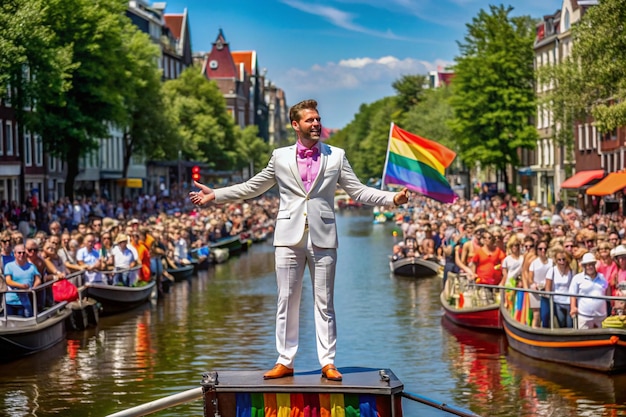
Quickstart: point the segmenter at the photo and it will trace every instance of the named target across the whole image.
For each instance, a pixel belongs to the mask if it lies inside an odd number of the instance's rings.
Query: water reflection
[[[274,340],[276,287],[273,265],[273,247],[266,243],[256,245],[238,258],[205,271],[187,282],[177,283],[169,294],[158,301],[122,315],[102,318],[98,328],[71,333],[65,342],[37,355],[0,366],[0,414],[13,417],[62,415],[70,417],[99,416],[199,386],[202,371],[225,369],[267,369],[276,359]],[[357,213],[339,217],[340,244],[336,288],[336,303],[339,335],[337,365],[342,366],[389,367],[401,379],[406,390],[470,409],[484,416],[609,416],[626,415],[626,376],[608,376],[532,360],[506,348],[504,336],[467,330],[442,320],[439,303],[440,279],[436,277],[423,279],[397,278],[389,274],[388,257],[393,241],[392,225],[371,225],[371,218]],[[296,360],[297,369],[302,371],[318,369],[310,281],[306,274],[302,303],[300,351]],[[202,402],[194,403],[156,414],[162,416],[202,415]],[[404,401],[405,416],[442,416],[438,412]]]

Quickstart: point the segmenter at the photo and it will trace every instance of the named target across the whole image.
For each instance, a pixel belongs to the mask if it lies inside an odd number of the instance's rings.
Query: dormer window
[[[221,41],[217,41],[216,44],[216,49],[218,50],[222,50],[224,46],[224,45]]]
[[[217,60],[211,60],[209,63],[209,67],[212,69],[217,69],[219,64]]]

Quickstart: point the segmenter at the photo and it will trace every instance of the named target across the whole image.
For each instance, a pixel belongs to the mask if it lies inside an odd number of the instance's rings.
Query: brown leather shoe
[[[276,364],[272,369],[264,374],[263,379],[274,379],[286,377],[293,376],[294,372],[293,368],[289,368],[281,364]]]
[[[342,381],[342,375],[337,369],[334,364],[329,364],[325,366],[324,366],[321,371],[323,377],[329,380],[338,381]]]

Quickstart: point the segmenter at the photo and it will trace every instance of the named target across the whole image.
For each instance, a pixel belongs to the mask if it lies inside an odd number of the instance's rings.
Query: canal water
[[[273,270],[273,247],[268,243],[252,245],[250,251],[201,273],[188,282],[178,283],[160,300],[123,315],[102,318],[97,329],[71,333],[66,341],[45,352],[12,363],[0,365],[0,415],[16,417],[61,415],[70,417],[101,416],[199,386],[203,372],[211,370],[267,370],[275,363],[274,326],[276,285]],[[465,408],[484,416],[626,416],[626,379],[535,361],[508,350],[504,336],[461,329],[443,320],[438,298],[441,287],[440,277],[417,280],[393,277],[389,272],[388,257],[394,240],[392,224],[374,225],[368,212],[351,212],[339,214],[340,245],[336,284],[336,305],[338,324],[338,353],[336,362],[339,367],[361,366],[375,368],[390,368],[404,384],[406,391]],[[300,350],[296,360],[296,371],[319,370],[316,355],[310,281],[305,280],[302,305]],[[197,401],[155,414],[159,416],[202,416],[202,401]],[[403,399],[404,416],[440,416],[444,414]]]

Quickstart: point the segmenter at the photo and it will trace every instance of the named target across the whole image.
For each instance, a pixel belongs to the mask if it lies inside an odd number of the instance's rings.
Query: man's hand
[[[215,199],[215,195],[213,190],[207,186],[196,181],[193,181],[194,185],[201,191],[194,192],[196,191],[191,191],[189,194],[190,201],[194,204],[200,206],[206,204]]]
[[[398,206],[407,203],[409,200],[409,190],[406,188],[404,188],[394,196],[393,201],[396,206]]]

